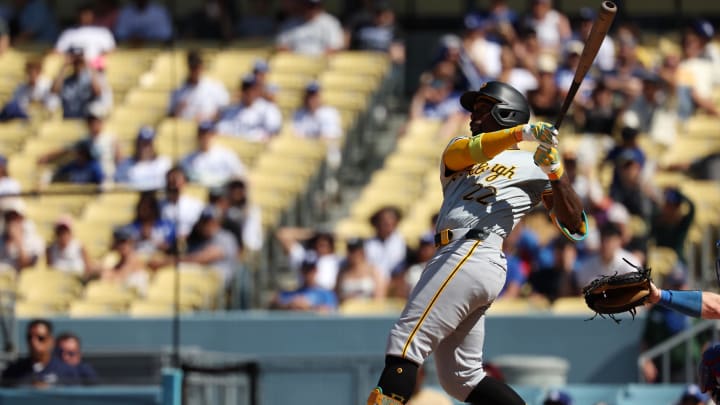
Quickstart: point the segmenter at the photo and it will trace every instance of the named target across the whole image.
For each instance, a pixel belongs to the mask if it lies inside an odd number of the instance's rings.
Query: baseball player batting
[[[370,394],[367,405],[395,405],[407,403],[415,385],[417,370],[430,354],[434,353],[440,383],[448,393],[459,400],[472,404],[521,405],[525,402],[507,385],[486,375],[483,369],[484,315],[503,287],[506,275],[506,261],[502,251],[503,240],[526,213],[543,200],[554,222],[565,236],[573,240],[582,240],[587,232],[587,220],[580,201],[564,171],[556,146],[558,131],[550,124],[542,122],[529,124],[530,110],[524,95],[505,83],[493,81],[485,84],[477,91],[464,92],[460,101],[462,107],[471,112],[470,130],[473,136],[452,138],[443,153],[439,172],[444,198],[436,226],[435,240],[438,250],[434,258],[428,262],[399,319],[391,329],[386,350],[385,366],[376,388]],[[534,153],[518,150],[516,144],[521,141],[533,141],[540,144]]]

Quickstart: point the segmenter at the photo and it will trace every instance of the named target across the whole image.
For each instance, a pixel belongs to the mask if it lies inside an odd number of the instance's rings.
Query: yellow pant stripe
[[[454,268],[444,281],[435,294],[424,311],[418,322],[413,329],[406,342],[403,348],[402,357],[405,357],[410,344],[419,329],[429,313],[434,304],[444,289],[459,270],[472,254],[481,241],[477,239],[468,252]]]

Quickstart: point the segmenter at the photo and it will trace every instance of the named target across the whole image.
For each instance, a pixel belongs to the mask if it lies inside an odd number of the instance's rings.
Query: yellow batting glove
[[[552,124],[544,122],[540,122],[536,123],[522,125],[522,139],[517,139],[519,140],[537,142],[548,147],[556,147],[558,144],[558,131]]]
[[[534,163],[544,171],[550,180],[558,180],[564,173],[564,169],[560,155],[557,149],[553,147],[548,148],[543,145],[539,145],[534,154]]]

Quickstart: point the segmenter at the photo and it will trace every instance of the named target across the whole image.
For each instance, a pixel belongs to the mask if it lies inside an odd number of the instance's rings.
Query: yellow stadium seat
[[[329,65],[330,69],[349,73],[358,73],[371,75],[379,77],[383,76],[387,71],[389,67],[389,60],[387,54],[378,52],[369,52],[348,51],[344,52],[338,52],[329,57]]]
[[[399,154],[393,154],[387,157],[384,165],[384,169],[406,174],[412,176],[421,176],[425,174],[429,168],[436,166],[431,161],[420,159],[414,156],[410,156],[397,153]]]
[[[141,106],[129,105],[123,105],[115,108],[111,113],[105,125],[108,131],[116,135],[117,139],[134,139],[137,135],[139,128],[146,125],[151,126],[155,126],[158,121],[165,115],[165,111],[157,109],[148,109]]]
[[[584,315],[591,316],[595,314],[588,308],[583,297],[560,297],[552,303],[551,310],[552,313],[558,315]]]
[[[46,55],[43,61],[41,75],[52,79],[56,78],[59,73],[61,68],[65,61],[66,56],[62,54],[55,53],[51,53]]]
[[[211,307],[212,302],[200,293],[187,288],[185,288],[180,290],[179,300],[181,306],[198,310],[199,309],[206,309]],[[169,289],[165,286],[155,287],[154,285],[149,288],[146,296],[147,300],[158,302],[173,303],[175,299],[175,294],[173,289]]]
[[[15,305],[15,316],[19,318],[31,318],[50,317],[63,314],[63,309],[46,303],[23,301],[18,301]]]
[[[261,142],[252,142],[239,137],[231,136],[219,136],[215,138],[216,144],[229,149],[236,153],[242,162],[249,167],[253,165],[255,161],[263,152],[266,147],[266,144]]]
[[[275,101],[279,108],[283,110],[293,111],[301,106],[302,102],[302,92],[296,90],[290,89],[286,89],[278,91],[275,97]],[[284,113],[283,117],[287,117]]]
[[[113,316],[123,313],[124,311],[119,310],[118,307],[94,301],[74,301],[69,305],[68,315],[73,318],[95,318]]]
[[[35,297],[42,294],[55,292],[66,295],[76,296],[81,292],[82,287],[78,279],[74,276],[61,271],[39,268],[37,269],[25,269],[21,271],[18,280],[18,293],[23,296],[31,296]]]
[[[271,72],[284,72],[314,76],[318,74],[325,66],[325,59],[321,57],[308,56],[287,52],[283,52],[275,55],[271,58],[269,63]]]
[[[652,270],[654,274],[665,276],[669,275],[673,271],[674,267],[677,263],[678,258],[676,252],[671,248],[655,246],[648,249],[647,260],[647,266]]]
[[[323,90],[330,90],[353,91],[365,94],[375,91],[377,87],[377,80],[374,76],[362,74],[351,74],[344,71],[332,70],[330,71],[326,71],[321,74],[318,80]]]
[[[136,295],[133,291],[128,289],[123,286],[113,282],[99,281],[99,280],[88,283],[84,291],[84,295],[85,301],[97,304],[104,304],[119,307],[126,307],[132,301],[136,299]]]
[[[141,89],[135,88],[128,92],[125,101],[126,105],[132,106],[136,108],[152,109],[161,112],[167,111],[170,99],[170,94],[166,91],[147,89]]]
[[[405,300],[402,299],[386,298],[381,300],[365,299],[349,299],[340,304],[339,311],[342,315],[353,316],[370,316],[374,315],[381,316],[385,316],[393,314],[400,314],[405,306]]]
[[[191,120],[188,120],[176,118],[165,118],[158,127],[157,136],[160,138],[177,139],[183,142],[190,142],[193,147],[195,146],[195,140],[197,136],[197,123]]]
[[[136,301],[132,303],[129,310],[129,314],[131,317],[146,318],[163,318],[172,316],[174,312],[174,308],[172,303],[147,300],[143,300],[141,301]],[[191,312],[191,308],[183,307],[181,305],[180,311],[183,313]]]
[[[267,173],[280,174],[290,178],[295,178],[297,184],[297,178],[306,179],[318,171],[319,166],[316,161],[312,161],[294,156],[284,156],[281,154],[273,154],[265,153],[257,159],[254,169],[255,173]],[[298,184],[299,188],[303,188],[307,185],[303,182]],[[282,161],[282,167],[278,168],[278,161]]]
[[[290,72],[286,72],[280,71],[281,72],[269,71],[267,78],[267,82],[276,85],[282,91],[289,90],[301,90],[312,80],[312,76]]]
[[[117,206],[100,204],[92,202],[86,206],[81,216],[81,220],[88,223],[110,225],[116,226],[128,224],[134,219],[135,211],[133,206]]]
[[[46,139],[49,138],[53,139],[74,140],[78,140],[88,133],[87,126],[84,120],[72,119],[66,119],[64,120],[59,120],[47,122],[41,126],[38,133],[38,137]]]
[[[323,140],[317,139],[307,139],[289,135],[282,135],[274,138],[269,147],[269,152],[284,157],[291,157],[289,156],[318,160],[325,158],[327,151],[327,145]]]
[[[346,90],[326,90],[322,92],[322,97],[323,103],[340,109],[358,110],[364,110],[367,105],[367,96],[363,93]]]

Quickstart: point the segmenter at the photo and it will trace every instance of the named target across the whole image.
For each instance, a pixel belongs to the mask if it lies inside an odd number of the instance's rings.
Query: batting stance
[[[482,363],[482,351],[484,339],[484,315],[503,287],[506,275],[506,261],[501,249],[503,240],[524,215],[541,201],[545,203],[556,225],[569,238],[580,241],[586,233],[587,221],[579,199],[566,176],[557,150],[557,132],[552,125],[545,123],[528,124],[530,113],[527,101],[520,92],[502,82],[488,82],[478,91],[470,91],[463,94],[459,103],[471,113],[471,137],[458,137],[451,140],[443,153],[440,168],[440,176],[444,197],[436,227],[435,243],[439,248],[434,258],[429,261],[402,314],[391,330],[386,351],[385,367],[377,386],[369,396],[368,405],[392,405],[405,404],[413,391],[418,367],[434,351],[440,383],[447,392],[459,400],[473,404],[520,405],[525,403],[510,387],[485,375]],[[540,144],[534,153],[517,150],[515,146],[519,141],[534,141]]]

